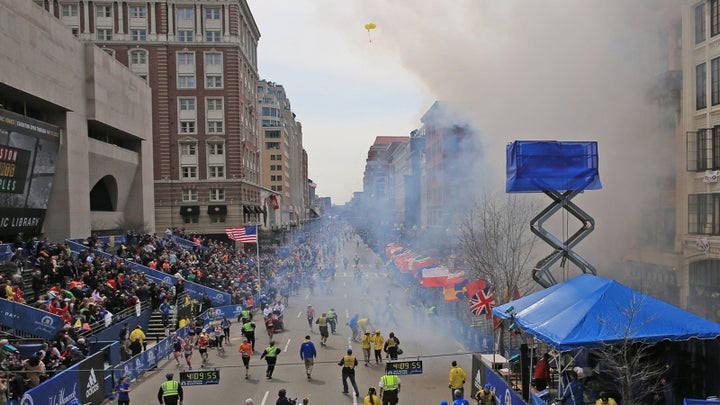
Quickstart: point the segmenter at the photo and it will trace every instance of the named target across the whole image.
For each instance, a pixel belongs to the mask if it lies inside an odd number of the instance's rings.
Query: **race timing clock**
[[[422,360],[415,360],[413,361],[398,361],[390,362],[386,363],[386,375],[399,375],[420,374],[424,373],[423,372]]]
[[[180,385],[183,386],[202,385],[219,384],[220,374],[219,369],[211,369],[207,370],[196,370],[182,371],[179,373]]]

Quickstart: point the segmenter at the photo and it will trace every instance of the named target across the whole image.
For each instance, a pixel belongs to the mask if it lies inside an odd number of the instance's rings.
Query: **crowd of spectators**
[[[118,321],[114,314],[148,300],[156,309],[164,302],[172,301],[184,291],[184,281],[191,281],[231,294],[233,304],[247,305],[255,297],[262,306],[275,302],[278,294],[286,299],[304,283],[312,283],[317,270],[331,267],[339,244],[338,235],[348,233],[350,229],[337,230],[319,222],[309,224],[301,230],[288,236],[286,246],[264,246],[263,253],[257,258],[254,248],[245,251],[228,240],[217,240],[193,234],[186,234],[183,229],[177,228],[164,233],[137,235],[129,231],[123,244],[111,246],[96,237],[90,237],[83,241],[84,250],[74,254],[67,243],[52,243],[34,238],[23,242],[20,235],[13,245],[13,256],[0,279],[0,298],[27,304],[60,316],[65,326],[53,340],[43,343],[32,356],[21,359],[19,350],[9,343],[0,341],[0,366],[10,387],[15,379],[20,379],[25,390],[34,386],[53,374],[82,360],[89,353],[83,334],[93,323],[104,322],[107,327]],[[131,263],[138,263],[172,276],[172,285],[152,283],[142,271],[132,271]],[[134,340],[122,339],[125,360],[142,349],[131,346]],[[25,297],[23,273],[31,272],[32,296]],[[171,234],[192,241],[198,245],[188,249],[172,240]],[[200,306],[207,307],[211,305],[208,297]],[[101,255],[98,251],[107,252],[109,256]]]

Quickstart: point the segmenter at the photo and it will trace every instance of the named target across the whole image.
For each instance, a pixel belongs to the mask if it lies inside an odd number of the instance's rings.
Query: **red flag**
[[[271,208],[274,210],[278,210],[280,206],[276,195],[272,195],[270,196]]]

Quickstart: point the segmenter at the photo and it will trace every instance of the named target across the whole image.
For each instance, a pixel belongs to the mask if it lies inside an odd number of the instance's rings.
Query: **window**
[[[690,194],[688,197],[688,234],[716,235],[720,235],[720,194]]]
[[[192,42],[193,40],[193,31],[191,30],[178,30],[178,37],[177,37],[179,42]]]
[[[225,198],[224,193],[224,189],[222,188],[210,188],[210,201],[224,201]]]
[[[146,18],[147,13],[146,8],[147,7],[141,6],[131,6],[130,9],[130,17],[133,18]]]
[[[711,17],[710,15],[711,33],[711,38],[719,34],[720,34],[720,0],[710,0],[710,9]]]
[[[79,15],[79,9],[77,4],[63,4],[61,7],[61,13],[62,17],[78,17]]]
[[[209,7],[205,8],[205,16],[206,20],[220,20],[221,12],[220,8],[214,7]]]
[[[96,8],[96,17],[103,18],[103,17],[107,18],[112,17],[112,6],[110,5],[97,5]]]
[[[183,216],[183,223],[186,224],[197,224],[198,222],[198,216]]]
[[[265,131],[265,137],[268,138],[280,138],[280,131],[278,130],[273,130],[271,131]]]
[[[178,62],[179,65],[194,65],[195,64],[194,53],[186,52],[182,52],[177,54]]]
[[[132,29],[131,32],[131,37],[133,41],[145,41],[146,39],[146,30],[144,29]]]
[[[282,170],[281,165],[270,165],[270,170],[273,171],[278,171]]]
[[[209,74],[207,75],[206,76],[206,88],[210,89],[213,88],[221,88],[223,87],[222,80],[222,76],[220,75],[213,75]]]
[[[279,150],[280,148],[280,142],[265,142],[265,149],[268,150]]]
[[[221,66],[222,64],[222,53],[216,52],[212,52],[210,53],[206,53],[205,56],[205,61],[206,65],[211,66]]]
[[[219,178],[224,178],[225,176],[225,167],[223,166],[210,166],[208,169],[208,178],[214,179]]]
[[[703,109],[707,107],[707,103],[706,76],[706,65],[707,64],[703,63],[696,66],[696,109],[698,110]]]
[[[97,39],[101,41],[107,41],[112,40],[112,30],[110,29],[98,29],[97,32]]]
[[[281,125],[280,121],[276,120],[269,120],[263,119],[262,122],[262,126],[265,127],[280,127]]]
[[[278,161],[283,160],[281,159],[282,155],[276,154],[271,154],[270,156],[270,160],[275,161],[275,160]]]
[[[221,42],[221,38],[220,31],[218,30],[206,30],[205,34],[205,38],[206,42]]]
[[[280,109],[268,107],[263,107],[262,110],[262,115],[264,116],[279,117],[281,116],[279,110]]]
[[[198,200],[198,194],[196,189],[183,189],[182,192],[182,201],[185,202],[193,202]]]
[[[147,64],[147,55],[146,51],[142,51],[141,50],[137,51],[131,51],[130,54],[130,64],[133,65],[138,65],[138,64],[142,65]]]
[[[71,30],[73,35],[76,37],[79,37],[79,28],[77,27],[73,27]]]
[[[183,75],[179,75],[178,80],[178,86],[176,86],[180,89],[194,89],[195,87],[195,76],[193,75],[189,75],[185,74]]]
[[[704,128],[700,129],[696,132],[690,132],[687,136],[687,143],[686,147],[687,153],[687,166],[689,171],[694,171],[699,172],[707,170],[720,170],[720,125],[713,128]]]
[[[183,134],[195,134],[196,132],[196,128],[195,121],[187,120],[183,120],[185,121],[180,121],[180,133]]]
[[[207,110],[210,111],[222,111],[223,109],[223,99],[221,98],[210,98],[206,100],[207,106]]]
[[[184,166],[182,167],[181,168],[181,175],[182,179],[197,179],[197,167],[195,166]]]
[[[197,154],[197,145],[194,143],[182,143],[180,146],[182,156],[196,156]]]
[[[226,221],[226,215],[210,215],[210,223],[225,223]]]
[[[706,39],[705,34],[706,36],[705,30],[706,26],[705,19],[705,3],[702,3],[695,7],[695,43],[697,44],[702,42]]]
[[[711,60],[711,105],[716,105],[720,104],[720,57]]]
[[[178,23],[183,21],[188,22],[192,22],[193,20],[193,8],[187,7],[183,7],[185,8],[179,8],[176,10]]]
[[[208,153],[211,155],[224,155],[224,143],[215,142],[213,143],[209,143],[208,146]]]
[[[273,185],[272,187],[271,185],[271,190],[274,191],[282,191],[282,186],[280,185],[276,185],[278,186]]]
[[[193,98],[179,98],[178,101],[180,110],[183,111],[194,111],[195,109],[195,99]]]
[[[210,134],[221,134],[224,132],[223,129],[223,121],[209,120],[207,124],[207,133]]]
[[[271,177],[271,181],[282,181],[282,175],[272,175]]]

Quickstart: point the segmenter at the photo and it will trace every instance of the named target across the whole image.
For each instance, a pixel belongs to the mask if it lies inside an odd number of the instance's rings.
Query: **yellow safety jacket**
[[[171,396],[175,396],[179,395],[178,388],[179,384],[178,382],[173,380],[168,380],[170,381],[166,381],[161,385],[163,392],[163,397]]]
[[[386,391],[393,391],[398,389],[398,377],[395,375],[384,375],[380,378],[383,383],[383,390]]]

